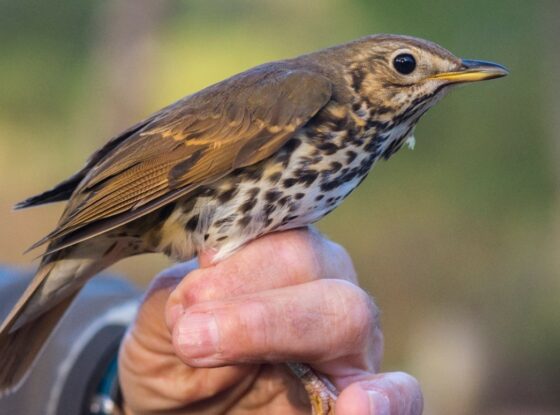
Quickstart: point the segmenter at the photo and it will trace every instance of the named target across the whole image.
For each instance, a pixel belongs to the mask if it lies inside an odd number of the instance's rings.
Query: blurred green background
[[[407,370],[420,379],[426,395],[426,415],[560,414],[560,82],[560,4],[557,0],[425,1],[311,0],[83,1],[0,0],[0,262],[30,268],[32,255],[24,256],[20,252],[52,228],[61,212],[60,204],[16,213],[11,210],[13,203],[55,184],[77,170],[93,150],[122,129],[173,100],[264,61],[289,57],[372,33],[385,32],[415,35],[436,41],[459,56],[499,61],[512,71],[507,79],[458,89],[425,116],[416,130],[417,148],[412,152],[403,150],[388,163],[381,163],[346,203],[318,225],[321,230],[348,249],[354,259],[362,281],[381,307],[386,343],[384,370]],[[160,256],[146,256],[122,262],[115,269],[143,285],[168,262]]]

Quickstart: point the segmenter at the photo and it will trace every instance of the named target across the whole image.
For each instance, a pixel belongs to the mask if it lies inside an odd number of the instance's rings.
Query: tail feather
[[[17,389],[24,380],[40,353],[45,343],[57,325],[58,322],[75,297],[77,292],[68,297],[45,313],[33,320],[26,323],[14,330],[10,331],[11,324],[4,327],[0,333],[0,397]]]
[[[37,273],[2,324],[0,328],[0,396],[15,391],[23,381],[39,354],[44,344],[55,328],[58,322],[84,283],[73,284],[60,298],[54,297],[40,307],[36,307],[40,301],[41,289],[50,275],[57,272],[57,266],[61,263],[52,258],[52,262],[46,261],[42,264]]]
[[[100,237],[87,243],[82,243],[68,249],[43,257],[42,263],[35,276],[0,327],[0,395],[13,391],[20,385],[39,354],[43,345],[55,328],[58,322],[77,294],[90,277],[127,255],[125,243],[120,244],[113,239]]]
[[[9,333],[28,306],[39,288],[54,269],[55,262],[51,262],[42,265],[31,282],[27,287],[17,302],[12,308],[0,327],[0,338],[3,338],[4,334]],[[0,361],[4,361],[1,358]]]

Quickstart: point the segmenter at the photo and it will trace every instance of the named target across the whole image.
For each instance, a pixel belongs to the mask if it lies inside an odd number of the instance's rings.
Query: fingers
[[[165,270],[161,273],[152,281],[145,294],[137,313],[135,320],[129,329],[127,337],[125,339],[124,344],[134,344],[133,350],[138,349],[145,350],[162,355],[170,355],[175,356],[171,342],[171,335],[168,328],[162,318],[162,314],[168,300],[170,293],[174,290],[186,273],[195,268],[196,264],[192,260],[191,262],[180,264]]]
[[[373,372],[378,346],[373,342],[378,312],[368,295],[357,286],[345,281],[326,279],[237,297],[228,300],[199,303],[187,309],[177,322],[173,330],[173,342],[177,355],[188,365],[198,367],[212,367],[249,362],[264,362],[304,361],[313,363],[318,370],[335,377],[350,378],[354,370]]]
[[[203,268],[191,272],[188,278],[183,279],[170,296],[166,311],[166,320],[170,329],[187,307],[200,302],[231,297],[299,284],[325,278],[340,278],[356,283],[356,274],[349,256],[342,247],[322,237],[313,230],[296,230],[268,235],[252,242],[220,263],[211,266],[211,254],[205,252],[200,258]]]
[[[400,372],[366,375],[361,381],[352,384],[341,392],[336,405],[336,415],[389,415],[393,414],[406,415],[421,415],[423,408],[423,396],[418,381],[410,375]]]

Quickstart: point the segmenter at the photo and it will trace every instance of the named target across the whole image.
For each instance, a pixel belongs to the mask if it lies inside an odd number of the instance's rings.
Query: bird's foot
[[[313,415],[335,415],[335,406],[338,393],[333,384],[327,379],[318,375],[309,366],[299,363],[287,363],[290,369],[302,382],[308,394],[311,404]]]

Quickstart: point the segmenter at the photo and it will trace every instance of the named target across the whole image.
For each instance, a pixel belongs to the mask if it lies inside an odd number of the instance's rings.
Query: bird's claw
[[[289,363],[288,365],[291,370],[302,382],[309,397],[313,415],[335,415],[335,406],[338,394],[337,390],[329,380],[316,374],[309,366],[299,363]]]

